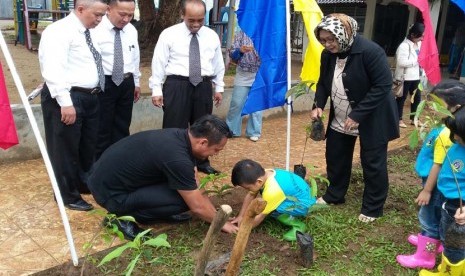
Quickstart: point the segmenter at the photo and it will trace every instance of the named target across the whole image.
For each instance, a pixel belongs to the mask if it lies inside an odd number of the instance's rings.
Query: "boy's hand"
[[[430,192],[423,190],[422,190],[415,201],[415,203],[416,203],[420,206],[428,205],[431,197],[431,192]]]
[[[232,218],[231,223],[235,225],[240,226],[242,219],[242,217],[240,216],[238,217]]]
[[[232,234],[237,233],[238,229],[239,229],[238,226],[237,226],[231,222],[227,221],[223,227],[222,229],[224,232]]]
[[[461,207],[463,208],[458,208],[454,217],[455,217],[455,220],[457,224],[461,225],[465,225],[465,207]],[[462,210],[462,212],[459,211]]]

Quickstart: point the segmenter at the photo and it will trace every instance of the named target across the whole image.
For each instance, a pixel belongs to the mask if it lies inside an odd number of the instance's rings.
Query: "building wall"
[[[13,0],[0,0],[0,19],[12,19],[13,17]]]

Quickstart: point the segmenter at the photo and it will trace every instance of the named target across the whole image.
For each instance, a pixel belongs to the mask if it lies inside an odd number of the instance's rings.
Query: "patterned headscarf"
[[[358,29],[358,25],[355,19],[345,14],[338,13],[334,13],[323,17],[321,21],[315,29],[315,34],[318,39],[319,37],[319,31],[324,30],[329,32],[333,34],[336,38],[338,42],[340,48],[339,53],[343,53],[348,51],[352,45]]]

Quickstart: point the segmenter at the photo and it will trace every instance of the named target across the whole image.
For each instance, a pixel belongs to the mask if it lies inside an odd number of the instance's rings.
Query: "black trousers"
[[[403,114],[403,110],[404,104],[408,95],[412,95],[415,90],[417,88],[420,81],[418,80],[415,80],[411,81],[404,81],[403,93],[402,97],[396,98],[396,101],[398,110],[399,120],[402,120]],[[411,102],[411,113],[415,113],[419,104],[421,101],[421,91],[417,90],[414,97],[413,102],[412,104]],[[414,120],[414,114],[410,114],[410,120]]]
[[[323,195],[323,199],[328,203],[332,203],[337,204],[345,202],[345,196],[349,186],[352,168],[352,163],[355,144],[357,137],[340,133],[328,127],[326,145],[326,154],[327,176],[330,182],[325,194]],[[374,148],[367,149],[364,145],[360,145],[360,149],[361,163],[363,171],[364,186],[361,213],[371,217],[379,217],[383,215],[383,208],[388,192],[387,153],[387,143]]]
[[[139,222],[145,224],[149,224],[161,219],[177,214],[188,211],[189,209],[183,199],[177,191],[168,188],[167,184],[161,184],[159,185],[146,186],[131,193],[112,198],[110,199],[103,205],[108,212],[115,214],[119,216],[124,215],[129,215],[134,217]]]
[[[86,183],[87,181],[87,175],[93,164],[94,157],[97,140],[97,134],[99,122],[99,104],[97,96],[82,92],[71,91],[71,96],[76,113],[76,122],[71,125],[66,125],[61,122],[61,109],[56,100],[51,97],[48,87],[45,84],[41,94],[41,105],[43,114],[45,133],[47,148],[64,203],[67,204],[73,203],[82,198],[80,192],[88,191]]]
[[[100,105],[100,119],[98,134],[98,138],[95,161],[99,159],[101,155],[109,146],[125,137],[130,136],[129,128],[131,123],[135,88],[133,76],[126,78],[119,86],[115,85],[110,76],[106,76],[105,85],[105,92],[98,94],[98,97]]]
[[[188,128],[189,125],[194,123],[199,118],[208,114],[212,114],[213,106],[213,88],[210,80],[206,80],[195,86],[191,84],[187,77],[177,76],[170,75],[172,76],[168,76],[163,86],[163,96],[164,104],[163,109],[164,113],[163,122],[163,128]],[[205,167],[210,166],[209,160],[207,159],[197,164],[198,167]]]
[[[164,104],[163,109],[164,113],[163,122],[163,128],[186,128],[191,124],[204,115],[211,114],[213,109],[213,90],[211,81],[209,80],[204,81],[195,86],[190,83],[187,77],[176,76],[168,76],[163,86],[163,96]]]

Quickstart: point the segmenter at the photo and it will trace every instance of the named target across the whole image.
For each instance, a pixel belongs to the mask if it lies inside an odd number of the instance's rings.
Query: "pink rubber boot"
[[[415,254],[411,255],[398,255],[396,258],[397,261],[401,266],[409,268],[415,268],[420,267],[424,268],[431,269],[435,266],[437,249],[440,244],[439,240],[434,239],[418,234],[417,249]]]
[[[418,236],[413,234],[412,234],[408,236],[408,242],[413,245],[416,246],[417,246],[418,242]],[[437,250],[437,253],[442,253],[444,248],[443,247],[442,243],[441,242]]]

